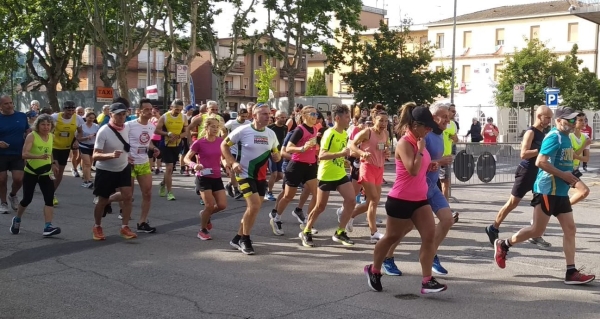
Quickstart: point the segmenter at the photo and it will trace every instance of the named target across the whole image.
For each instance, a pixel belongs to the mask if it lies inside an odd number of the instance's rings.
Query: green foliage
[[[591,72],[588,68],[583,68],[577,75],[574,81],[570,82],[563,95],[563,104],[575,108],[573,109],[582,110],[587,109],[596,110],[600,110],[600,81],[595,73]]]
[[[386,24],[381,21],[379,29],[373,36],[373,40],[369,42],[362,40],[359,32],[351,32],[346,29],[339,30],[338,35],[343,40],[340,47],[330,47],[326,48],[329,64],[325,72],[333,72],[342,65],[350,65],[355,66],[352,71],[342,74],[343,81],[351,87],[355,100],[365,105],[380,103],[387,105],[389,112],[395,113],[401,104],[411,101],[418,103],[432,102],[434,97],[448,95],[448,88],[443,83],[451,78],[450,70],[431,71],[429,67],[434,53],[434,48],[427,44],[411,50],[407,45],[413,41],[409,34],[410,21],[405,21],[400,30],[390,30]]]
[[[305,96],[322,96],[328,94],[326,85],[325,74],[320,71],[320,69],[316,69],[312,77],[308,79],[307,87]]]
[[[255,85],[258,89],[258,93],[257,102],[262,103],[268,102],[270,93],[269,90],[274,90],[272,83],[274,79],[277,74],[277,69],[269,64],[268,58],[263,65],[263,68],[255,70],[256,80]]]
[[[362,29],[359,23],[359,17],[362,7],[362,0],[265,0],[264,5],[268,12],[265,33],[270,38],[264,45],[264,49],[268,55],[273,56],[284,62],[281,70],[286,73],[288,79],[294,79],[300,71],[306,68],[305,61],[306,53],[311,53],[314,47],[329,45],[328,41],[334,37],[334,31],[331,26],[331,21],[334,17],[339,23],[340,27],[355,29]],[[294,104],[295,88],[295,82],[292,80],[288,82],[288,97],[290,112]],[[276,38],[275,34],[282,35],[282,40]]]

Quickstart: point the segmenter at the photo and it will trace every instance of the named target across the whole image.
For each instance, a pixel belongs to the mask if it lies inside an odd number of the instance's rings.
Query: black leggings
[[[20,203],[21,206],[26,207],[30,204],[33,198],[34,193],[36,185],[39,184],[42,194],[44,198],[44,202],[45,206],[53,206],[54,190],[54,183],[49,175],[44,175],[40,176],[31,174],[25,171],[23,181],[23,197]]]

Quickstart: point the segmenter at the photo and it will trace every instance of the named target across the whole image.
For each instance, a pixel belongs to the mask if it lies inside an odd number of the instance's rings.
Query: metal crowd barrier
[[[521,161],[520,156],[521,143],[498,143],[494,144],[472,143],[456,143],[456,154],[452,165],[451,184],[456,186],[461,185],[469,185],[495,183],[510,183],[514,182],[514,175],[516,168]]]

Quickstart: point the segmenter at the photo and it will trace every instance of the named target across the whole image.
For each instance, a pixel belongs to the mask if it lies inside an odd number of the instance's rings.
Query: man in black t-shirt
[[[278,148],[280,152],[283,144],[283,141],[288,132],[287,126],[285,125],[288,118],[286,112],[281,110],[276,112],[275,117],[275,123],[267,127],[275,132],[279,143]],[[270,201],[275,201],[276,199],[272,193],[273,188],[275,183],[283,178],[283,170],[282,168],[283,160],[278,162],[274,162],[269,158],[269,169],[271,174],[268,183],[268,190],[264,198]]]

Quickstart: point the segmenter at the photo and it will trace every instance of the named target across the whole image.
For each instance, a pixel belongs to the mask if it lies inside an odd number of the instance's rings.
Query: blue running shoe
[[[49,237],[55,235],[57,235],[61,233],[61,229],[58,227],[54,227],[54,226],[50,224],[51,225],[46,226],[43,231],[43,236],[45,237]]]
[[[444,275],[444,276],[448,274],[448,272],[441,264],[437,255],[435,255],[432,267],[432,271],[437,274],[440,275]]]
[[[382,268],[384,274],[391,276],[400,276],[403,274],[402,273],[395,264],[394,257],[390,257],[392,258],[386,258],[383,263]]]

